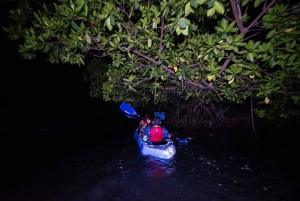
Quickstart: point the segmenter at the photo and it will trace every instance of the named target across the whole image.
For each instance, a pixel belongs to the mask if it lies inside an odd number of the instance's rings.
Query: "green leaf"
[[[234,41],[237,42],[241,40],[242,38],[242,34],[238,34],[235,38]]]
[[[77,30],[78,28],[77,24],[75,23],[77,22],[71,21],[71,25],[74,30]]]
[[[234,73],[239,74],[241,71],[242,73],[243,68],[240,66],[239,66],[236,68],[236,72]]]
[[[137,2],[136,1],[134,5],[136,10],[139,9],[140,4]]]
[[[77,5],[80,5],[84,3],[84,0],[77,0],[75,1]]]
[[[276,29],[271,30],[268,34],[267,33],[266,39],[268,39],[272,37],[277,33]]]
[[[44,38],[40,35],[36,38],[38,39],[43,42],[44,42]]]
[[[221,22],[221,26],[224,31],[226,31],[228,26],[228,21],[224,18],[222,18]]]
[[[107,18],[107,14],[97,14],[97,18],[101,20]]]
[[[152,27],[153,29],[157,29],[157,23],[156,18],[153,22]]]
[[[254,45],[254,41],[253,40],[249,40],[248,45],[249,45],[249,49],[253,49]]]
[[[230,36],[226,38],[226,40],[230,45],[233,41],[233,38],[234,37]]]
[[[106,24],[109,30],[111,31],[113,27],[111,25],[110,21],[110,17],[108,17],[106,21]]]
[[[217,12],[221,14],[223,14],[225,12],[225,8],[224,8],[223,4],[218,1],[215,1],[214,3],[214,7]]]
[[[221,40],[222,38],[223,40],[227,38],[227,34],[222,34],[221,36]]]
[[[145,77],[149,70],[150,69],[146,69],[143,73],[143,77]]]
[[[210,17],[214,15],[215,11],[215,7],[210,8],[207,12],[207,17]]]
[[[131,76],[127,79],[130,81],[134,81],[132,80],[137,76],[133,75],[129,75]]]
[[[177,26],[176,31],[177,35],[180,35],[182,31],[181,30],[179,26]]]
[[[72,9],[73,11],[75,6],[73,1],[71,0],[70,1],[70,5]]]
[[[252,62],[254,58],[253,54],[252,53],[248,53],[246,57],[246,59]]]
[[[224,57],[219,57],[218,60],[218,62],[222,62],[221,61],[223,58]]]
[[[198,4],[202,4],[206,2],[208,0],[196,0],[197,5]]]
[[[111,15],[110,18],[110,22],[113,27],[115,24],[115,20],[113,15]]]
[[[198,4],[195,0],[192,0],[190,1],[191,7],[196,8],[197,8]]]
[[[51,45],[48,43],[46,43],[44,47],[43,52],[46,53],[50,50]]]
[[[189,16],[188,15],[191,11],[191,5],[189,1],[185,6],[185,16]]]
[[[115,45],[112,41],[109,41],[109,42],[111,46],[112,47],[116,46]]]
[[[98,43],[100,41],[101,37],[100,33],[99,35],[98,33],[96,40]]]
[[[242,7],[246,5],[247,3],[248,5],[249,0],[242,0]]]
[[[272,55],[274,52],[274,47],[270,42],[269,51]]]
[[[232,24],[231,22],[227,28],[227,31],[230,32],[232,32],[230,31],[234,32],[236,32],[231,30],[233,30],[234,24],[235,26],[235,21],[232,22]]]
[[[210,0],[208,1],[207,2],[207,6],[208,8],[212,8],[214,5],[214,1]]]
[[[291,56],[290,56],[288,60],[292,62],[295,62],[293,61],[297,58],[295,57],[299,57],[298,56],[297,52],[296,54],[294,54]]]
[[[185,18],[181,18],[181,20],[184,20],[187,24],[188,25],[192,24],[191,23],[189,19]]]
[[[78,2],[75,8],[75,12],[77,13],[81,11],[83,7],[84,6],[83,1],[84,0],[79,0],[82,1],[82,3],[80,2],[79,4]]]
[[[88,14],[88,5],[86,3],[84,6],[84,16],[86,17]]]
[[[258,77],[261,77],[261,74],[259,72],[255,71],[255,75]]]
[[[179,26],[181,29],[185,29],[187,25],[186,21],[185,21],[181,19],[180,18],[179,24]]]
[[[254,5],[255,8],[259,6],[262,1],[260,0],[255,0]]]
[[[149,37],[148,42],[148,47],[151,47],[152,45],[152,41]]]
[[[188,26],[186,26],[186,28],[180,32],[184,35],[188,35]]]
[[[223,30],[221,27],[215,26],[215,30],[218,32],[222,33],[226,30]],[[224,38],[223,37],[223,39],[224,39]]]
[[[56,37],[56,35],[54,31],[52,30],[51,29],[48,33],[49,35],[48,36],[52,37]],[[48,37],[45,38],[48,39]]]
[[[261,42],[262,41],[257,41],[252,48],[253,49],[257,48],[260,44]]]
[[[235,51],[233,52],[239,53],[240,52],[238,48],[238,47],[233,46],[232,49]]]
[[[84,65],[85,65],[85,64],[82,58],[79,58],[81,64]]]
[[[269,65],[271,69],[272,68],[276,65],[276,62],[273,56],[269,61]]]
[[[90,43],[91,45],[91,38],[89,34],[87,32],[85,35],[85,39],[89,45]]]
[[[97,17],[97,13],[96,10],[93,10],[92,16],[95,17]]]
[[[169,10],[168,6],[167,8],[165,8],[163,12],[163,16],[167,19],[168,19]]]

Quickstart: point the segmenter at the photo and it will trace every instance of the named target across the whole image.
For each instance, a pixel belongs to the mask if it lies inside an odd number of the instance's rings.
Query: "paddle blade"
[[[120,106],[120,108],[123,112],[125,116],[132,118],[140,116],[137,114],[137,113],[134,108],[127,104],[123,102]]]

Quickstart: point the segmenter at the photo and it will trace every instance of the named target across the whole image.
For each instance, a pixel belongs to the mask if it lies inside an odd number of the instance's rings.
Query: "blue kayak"
[[[143,155],[149,155],[160,158],[164,159],[168,159],[172,158],[175,154],[176,153],[176,149],[174,143],[171,139],[167,139],[166,142],[167,143],[162,145],[158,145],[148,144],[148,143],[143,141],[140,134],[138,133],[138,129],[140,128],[137,128],[134,133],[134,137],[138,145],[140,150]]]

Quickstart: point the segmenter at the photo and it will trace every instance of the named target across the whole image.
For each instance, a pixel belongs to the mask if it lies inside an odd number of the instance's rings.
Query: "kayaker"
[[[151,126],[153,122],[152,121],[149,117],[149,115],[147,114],[144,115],[144,120],[141,120],[140,123],[139,133],[142,135],[142,140],[146,135],[146,133],[145,135],[144,130],[147,126]]]
[[[148,114],[145,114],[144,116],[144,120],[143,118],[139,123],[140,126],[145,125],[143,124],[147,124],[150,125],[152,122],[152,120],[150,119]]]
[[[157,142],[161,142],[168,138],[171,138],[171,134],[169,134],[169,133],[164,127],[160,126],[161,122],[160,118],[157,116],[156,115],[153,119],[153,126],[148,126],[143,129],[143,133],[146,134],[143,136],[143,140],[146,141],[157,143]]]

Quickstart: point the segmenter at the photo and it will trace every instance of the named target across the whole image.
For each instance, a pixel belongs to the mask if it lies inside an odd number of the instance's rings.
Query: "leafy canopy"
[[[37,52],[44,52],[51,63],[66,63],[83,65],[92,58],[97,64],[90,65],[91,95],[96,97],[101,96],[107,101],[125,101],[133,104],[148,103],[172,102],[178,99],[184,99],[188,102],[193,102],[199,105],[219,101],[241,103],[252,96],[256,101],[256,112],[259,117],[265,117],[269,119],[280,117],[287,118],[298,114],[300,96],[299,92],[300,64],[299,52],[300,36],[299,4],[291,5],[284,1],[274,0],[178,0],[149,1],[141,0],[58,0],[32,8],[28,1],[22,2],[16,9],[9,12],[16,23],[5,29],[12,40],[20,38],[25,42],[19,46],[19,52],[25,58],[30,59],[35,58]]]

